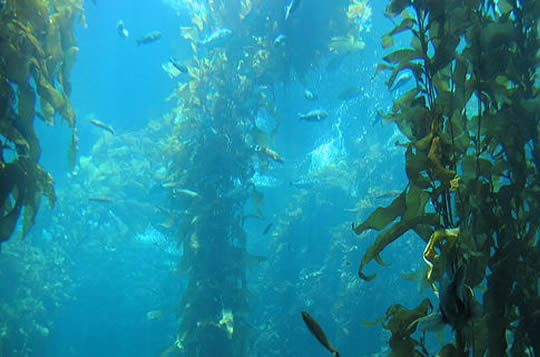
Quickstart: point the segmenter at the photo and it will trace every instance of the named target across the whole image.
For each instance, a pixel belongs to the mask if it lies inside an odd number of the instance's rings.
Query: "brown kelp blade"
[[[306,325],[310,331],[323,346],[335,356],[339,357],[339,353],[333,346],[329,341],[326,335],[323,330],[318,323],[308,312],[302,311],[301,314],[304,321]]]

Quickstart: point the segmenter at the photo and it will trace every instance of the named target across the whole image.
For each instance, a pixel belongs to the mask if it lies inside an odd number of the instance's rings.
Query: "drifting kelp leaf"
[[[413,184],[409,189],[406,195],[406,210],[403,215],[403,220],[408,220],[416,216],[422,215],[428,202],[430,197],[429,193],[425,191],[421,188]]]
[[[379,207],[363,222],[355,227],[353,222],[353,229],[356,234],[360,234],[366,230],[371,229],[380,230],[384,228],[398,217],[399,217],[405,212],[406,206],[406,193],[402,192],[398,197],[394,199],[390,205],[386,207]]]
[[[406,172],[409,179],[415,185],[421,188],[425,189],[429,187],[432,181],[425,175],[426,170],[425,165],[427,158],[426,153],[418,150],[414,153],[412,146],[408,146],[406,153]]]
[[[416,24],[416,20],[410,17],[405,17],[400,24],[396,26],[389,32],[382,37],[382,47],[384,48],[388,48],[393,46],[394,45],[394,41],[393,36],[396,34],[412,29],[415,24]]]
[[[394,41],[393,37],[389,34],[385,34],[382,38],[381,42],[381,46],[385,49],[393,46],[394,45]]]
[[[382,232],[377,236],[376,240],[367,250],[362,259],[358,272],[359,277],[368,281],[373,279],[377,274],[366,275],[362,271],[365,265],[366,265],[377,256],[390,244],[409,230],[418,225],[424,225],[437,226],[439,221],[438,214],[424,214],[426,215],[417,216],[407,220],[403,220],[395,223],[389,228]]]
[[[420,318],[425,317],[432,308],[433,310],[433,306],[429,299],[425,298],[418,306],[413,309],[407,309],[401,305],[397,304],[391,305],[387,310],[385,319],[390,321],[382,326],[391,331],[393,337],[405,337],[411,335],[416,329],[416,325],[414,322]],[[412,357],[415,354],[411,354]]]
[[[407,7],[411,5],[411,0],[394,0],[389,4],[387,6],[385,12],[385,16],[390,17],[394,17],[398,15]]]
[[[432,141],[427,157],[431,164],[433,168],[433,173],[434,178],[446,184],[456,176],[456,172],[445,167],[444,166],[442,160],[442,145],[440,137],[435,137]]]
[[[385,61],[392,64],[396,64],[400,63],[401,64],[408,63],[412,60],[422,59],[425,56],[420,51],[413,49],[409,49],[400,49],[393,52],[383,57]]]

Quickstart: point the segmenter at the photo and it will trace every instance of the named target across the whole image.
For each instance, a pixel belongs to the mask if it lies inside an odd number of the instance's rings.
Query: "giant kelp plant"
[[[36,117],[52,126],[58,113],[74,129],[75,117],[69,98],[71,87],[69,76],[78,50],[73,32],[75,20],[85,21],[82,15],[82,0],[8,0],[0,2],[0,244],[5,243],[13,234],[19,222],[22,227],[22,236],[26,235],[33,224],[42,196],[46,196],[52,206],[56,198],[51,175],[39,165],[40,151],[39,141],[34,128],[34,121]],[[3,250],[0,263],[0,281],[4,284],[0,298],[0,355],[15,354],[24,355],[40,348],[40,344],[47,338],[52,323],[47,314],[51,308],[57,307],[68,298],[66,287],[71,281],[66,269],[66,254],[60,246],[54,245],[45,250],[19,241]],[[76,137],[74,132],[70,154],[74,158],[76,147]]]
[[[387,6],[387,17],[399,20],[395,28],[383,37],[383,46],[392,47],[395,35],[405,32],[412,36],[411,47],[398,49],[386,55],[379,69],[391,71],[389,86],[403,71],[411,72],[417,85],[396,100],[386,119],[396,123],[409,142],[397,144],[406,146],[406,170],[409,182],[405,190],[387,207],[376,209],[364,222],[352,228],[359,234],[369,229],[383,230],[363,256],[359,271],[361,279],[372,280],[375,275],[367,275],[363,270],[372,259],[384,265],[380,252],[408,231],[413,230],[427,243],[423,258],[428,268],[425,277],[440,296],[434,312],[428,316],[429,304],[425,302],[412,311],[396,305],[389,308],[385,327],[393,332],[390,344],[394,356],[428,355],[424,345],[410,336],[418,328],[423,329],[435,319],[452,326],[456,340],[445,345],[441,351],[444,356],[484,355],[495,356],[540,354],[540,299],[539,294],[540,258],[539,238],[540,210],[539,200],[540,188],[540,104],[538,83],[540,2],[532,0],[474,0],[470,1],[394,0]]]
[[[331,7],[335,2],[305,3],[310,7],[317,5],[333,10],[314,12],[320,16],[317,36],[295,38],[297,32],[290,29],[306,19],[293,15],[287,20],[281,2],[234,0],[234,1],[191,4],[192,26],[181,28],[182,36],[191,42],[194,56],[187,65],[189,80],[179,84],[170,99],[176,101],[176,110],[167,118],[174,127],[167,141],[170,160],[169,175],[162,185],[170,190],[175,213],[181,211],[179,243],[183,251],[179,269],[188,274],[189,282],[180,304],[182,318],[175,342],[162,355],[209,356],[247,356],[251,347],[248,342],[251,329],[245,318],[248,307],[247,269],[265,258],[249,254],[246,249],[247,235],[242,223],[247,219],[261,219],[263,195],[253,180],[255,172],[264,173],[272,165],[280,165],[284,160],[273,146],[273,139],[280,120],[274,96],[274,83],[287,81],[292,70],[301,74],[318,61],[318,54],[332,52],[332,39],[345,47],[349,45],[345,39],[341,43],[335,36],[355,29],[358,11],[348,18],[345,7]],[[358,32],[350,37],[356,45],[337,55],[343,56],[361,47]]]
[[[7,240],[12,234],[21,215],[23,216],[23,235],[27,233],[33,222],[38,209],[41,196],[46,196],[52,206],[55,200],[52,177],[38,163],[40,152],[39,142],[34,129],[34,119],[37,117],[49,124],[53,124],[58,113],[73,129],[75,124],[75,115],[69,99],[71,88],[69,76],[77,51],[73,28],[76,19],[82,19],[82,0],[8,0],[3,2],[0,11],[0,180],[2,184],[0,188],[0,242]],[[74,158],[76,147],[76,136],[74,131],[70,156]]]

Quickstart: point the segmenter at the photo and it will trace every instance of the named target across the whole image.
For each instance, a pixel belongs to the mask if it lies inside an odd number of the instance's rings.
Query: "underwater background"
[[[535,1],[433,1],[301,0],[9,0],[0,2],[2,74],[0,190],[0,356],[262,356],[424,356],[537,355],[540,316],[539,179],[538,22],[540,7]],[[307,311],[321,324],[318,329],[302,318],[301,311]],[[478,59],[494,58],[512,58],[490,66]],[[494,289],[498,271],[506,271],[515,266],[515,273],[502,276]],[[519,121],[516,125],[480,124],[484,114],[484,123]],[[499,309],[505,296],[511,296],[508,307]],[[321,342],[321,327],[329,339]]]

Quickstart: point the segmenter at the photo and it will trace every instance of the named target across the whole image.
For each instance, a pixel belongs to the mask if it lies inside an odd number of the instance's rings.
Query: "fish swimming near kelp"
[[[466,272],[466,266],[462,265],[458,267],[456,263],[446,264],[446,268],[443,272],[439,285],[439,310],[415,321],[413,323],[418,323],[418,329],[422,331],[431,330],[441,330],[445,323],[449,325],[455,330],[462,327],[472,320],[481,315],[482,307],[480,303],[475,299],[472,289],[465,284]]]
[[[300,120],[313,121],[321,121],[328,117],[328,113],[324,110],[320,109],[316,109],[310,111],[306,113],[298,113],[298,116]]]
[[[328,339],[325,333],[319,324],[308,312],[302,311],[301,314],[304,321],[309,330],[322,345],[335,356],[338,357],[340,356],[339,352],[335,349]]]
[[[138,46],[140,46],[142,44],[147,44],[152,43],[160,39],[161,37],[161,33],[158,31],[153,31],[140,38],[136,40]]]
[[[199,42],[199,46],[209,49],[220,47],[224,45],[231,39],[233,33],[230,29],[222,28],[217,30],[212,33],[206,38]]]
[[[114,135],[115,133],[114,129],[109,125],[101,121],[93,119],[90,119],[89,122],[95,126],[105,130]]]
[[[179,62],[175,59],[172,57],[170,57],[169,60],[170,63],[179,71],[184,74],[188,72],[188,70],[186,66]]]

